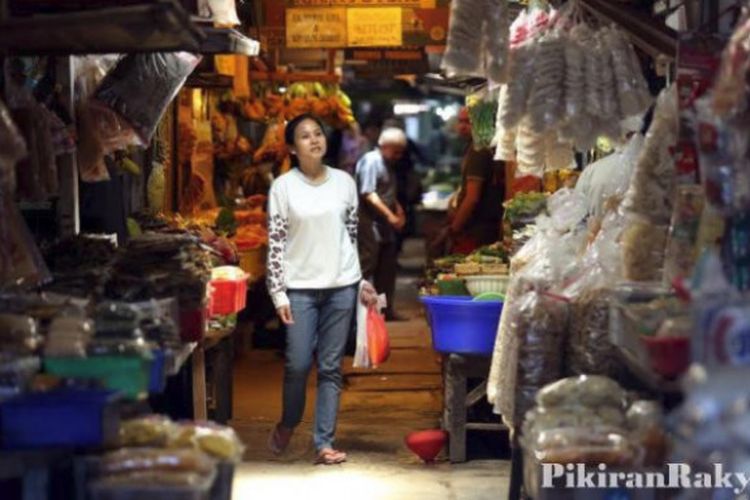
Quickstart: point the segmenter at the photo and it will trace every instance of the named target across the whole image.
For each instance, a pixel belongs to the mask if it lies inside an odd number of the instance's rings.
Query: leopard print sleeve
[[[358,208],[355,206],[350,206],[346,212],[346,220],[345,222],[347,231],[351,240],[352,244],[356,247],[357,243],[358,233]]]
[[[290,304],[286,293],[285,254],[288,237],[289,223],[287,212],[287,202],[279,191],[278,186],[273,186],[269,198],[268,228],[269,248],[267,263],[267,287],[276,308]]]
[[[359,210],[359,196],[355,182],[351,179],[349,183],[349,191],[347,203],[348,205],[345,216],[345,225],[351,241],[355,248],[357,248],[359,218],[358,214]]]

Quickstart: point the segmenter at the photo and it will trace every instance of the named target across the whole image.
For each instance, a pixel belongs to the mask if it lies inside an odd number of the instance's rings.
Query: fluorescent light
[[[429,106],[425,104],[415,103],[396,103],[393,107],[393,113],[398,116],[407,115],[411,115],[418,114],[424,112],[429,111]]]

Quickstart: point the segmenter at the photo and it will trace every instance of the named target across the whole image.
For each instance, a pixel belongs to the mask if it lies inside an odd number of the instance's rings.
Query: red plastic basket
[[[214,270],[214,278],[210,283],[211,290],[210,311],[211,316],[233,314],[242,310],[246,307],[247,285],[248,275],[240,269],[227,266]]]

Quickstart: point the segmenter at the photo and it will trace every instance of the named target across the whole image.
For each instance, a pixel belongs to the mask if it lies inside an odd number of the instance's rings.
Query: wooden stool
[[[507,430],[506,426],[500,422],[492,423],[467,422],[467,410],[486,396],[487,382],[490,366],[491,358],[487,357],[451,354],[444,358],[444,402],[443,425],[444,429],[449,432],[449,458],[452,463],[466,462],[466,430]],[[467,394],[467,378],[484,379],[481,384]]]

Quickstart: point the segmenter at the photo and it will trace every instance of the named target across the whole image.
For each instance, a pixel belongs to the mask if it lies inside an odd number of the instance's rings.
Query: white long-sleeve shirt
[[[287,289],[327,289],[353,285],[361,280],[361,270],[357,251],[358,197],[355,182],[348,173],[325,166],[326,170],[324,181],[315,185],[297,168],[277,178],[272,185],[269,197],[269,252],[267,266],[267,283],[275,308],[288,305]]]

